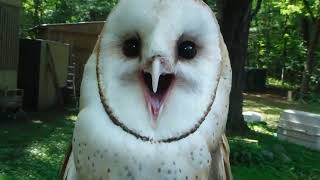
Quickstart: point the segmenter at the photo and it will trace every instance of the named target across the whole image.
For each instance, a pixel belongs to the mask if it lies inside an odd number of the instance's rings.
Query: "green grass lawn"
[[[266,123],[264,124],[250,124],[250,128],[252,131],[241,137],[235,136],[229,138],[231,153],[232,170],[236,180],[251,180],[255,179],[264,180],[320,180],[320,152],[310,150],[304,147],[278,140],[276,136],[276,131],[277,125],[281,112],[285,109],[291,109],[307,111],[315,113],[320,113],[320,104],[302,104],[294,102],[288,102],[277,96],[256,94],[256,95],[251,94],[246,96],[244,106],[244,111],[253,111],[261,113]]]
[[[247,95],[245,103],[245,111],[254,111],[262,113],[267,124],[250,124],[252,131],[243,136],[233,136],[229,138],[231,150],[231,158],[233,174],[236,180],[292,180],[296,179],[307,180],[320,180],[320,152],[309,150],[300,146],[277,140],[275,135],[277,123],[281,112],[286,108],[303,110],[320,113],[320,106],[315,104],[302,105],[297,103],[289,103],[278,97],[256,94],[258,95]],[[76,117],[74,113],[70,113],[48,112],[49,113],[31,114],[28,121],[5,121],[0,118],[0,180],[23,179],[39,179],[44,180],[48,179],[57,180],[59,169],[69,145],[71,138],[74,124]]]
[[[64,155],[68,148],[71,139],[75,117],[70,113],[48,112],[49,113],[33,114],[30,115],[30,120],[26,121],[5,121],[1,118],[0,127],[0,180],[29,179],[53,179],[57,179],[60,166],[64,158]]]

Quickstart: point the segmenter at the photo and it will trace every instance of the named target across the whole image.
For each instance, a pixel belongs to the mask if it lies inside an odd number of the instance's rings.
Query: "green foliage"
[[[255,67],[268,69],[268,75],[275,79],[280,79],[295,86],[300,85],[304,68],[304,64],[307,58],[308,45],[302,32],[306,30],[303,24],[303,20],[307,19],[310,20],[311,16],[319,16],[320,8],[318,8],[319,0],[306,0],[310,6],[309,10],[302,1],[282,0],[278,1],[272,0],[263,0],[263,4],[257,16],[253,20],[251,24],[249,40],[248,65]],[[315,64],[315,71],[312,75],[310,82],[312,91],[319,90],[320,72],[319,70],[320,66],[319,60]],[[320,47],[318,47],[316,60],[320,58]],[[310,34],[313,27],[310,27]]]
[[[267,161],[271,160],[274,158],[262,153],[262,150],[257,141],[248,139],[244,139],[243,137],[235,137],[230,140],[230,148],[232,149],[232,153],[231,154],[230,159],[233,165],[241,165],[252,166],[260,164],[262,164]]]
[[[275,5],[269,0],[265,0],[264,5],[257,17],[253,20],[251,30],[250,28],[249,47],[249,55],[248,60],[250,66],[254,66],[260,68],[266,68],[270,71],[268,73],[273,77],[280,79],[283,68],[284,69],[291,74],[295,74],[302,71],[305,54],[306,50],[303,45],[302,40],[298,31],[291,31],[291,29],[295,29],[293,22],[291,22],[289,16],[283,16],[280,12],[280,8]]]
[[[318,93],[311,92],[306,94],[305,95],[304,100],[308,103],[312,103],[314,104],[319,103],[320,105],[320,94]]]
[[[288,82],[286,82],[273,78],[268,78],[267,81],[267,85],[274,87],[275,87],[282,89],[291,90],[295,90],[299,87],[297,85],[293,85]]]
[[[23,35],[27,34],[29,29],[41,24],[64,23],[70,23],[86,21],[104,21],[111,10],[119,0],[22,0],[23,9],[22,16],[22,31]]]

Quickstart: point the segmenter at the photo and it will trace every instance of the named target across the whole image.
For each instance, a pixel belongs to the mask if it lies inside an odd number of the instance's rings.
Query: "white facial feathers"
[[[194,129],[204,115],[214,97],[221,69],[222,60],[220,55],[219,38],[219,28],[208,8],[202,4],[194,1],[171,1],[165,0],[161,1],[153,0],[149,1],[141,0],[132,1],[122,0],[112,12],[101,35],[101,49],[100,58],[101,80],[105,95],[108,99],[108,104],[119,121],[134,132],[155,139],[164,139],[172,137],[177,137]],[[139,47],[137,56],[129,57],[124,56],[123,44],[129,39],[132,47]],[[193,48],[195,52],[188,53]]]

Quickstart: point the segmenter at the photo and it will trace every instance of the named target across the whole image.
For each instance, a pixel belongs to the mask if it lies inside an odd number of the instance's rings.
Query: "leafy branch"
[[[255,8],[252,12],[250,16],[250,20],[252,20],[258,13],[261,8],[262,4],[262,0],[258,0]]]

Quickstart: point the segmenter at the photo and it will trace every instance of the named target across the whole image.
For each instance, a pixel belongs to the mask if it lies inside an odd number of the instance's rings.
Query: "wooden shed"
[[[88,59],[92,52],[98,37],[103,27],[105,22],[102,21],[98,22],[88,22],[72,24],[58,24],[42,25],[34,29],[36,32],[38,39],[41,39],[66,43],[71,45],[72,53],[71,61],[75,62],[76,68],[76,76],[75,80],[76,88],[79,92],[81,83],[84,67]]]
[[[63,101],[62,98],[61,89],[66,86],[67,81],[70,45],[56,42],[41,40],[21,39],[20,44],[19,72],[18,75],[18,87],[24,90],[23,108],[28,111],[36,111],[49,109],[57,105],[62,105]]]
[[[0,89],[16,89],[17,85],[17,75],[19,52],[19,24],[20,10],[21,4],[20,0],[0,0]]]

